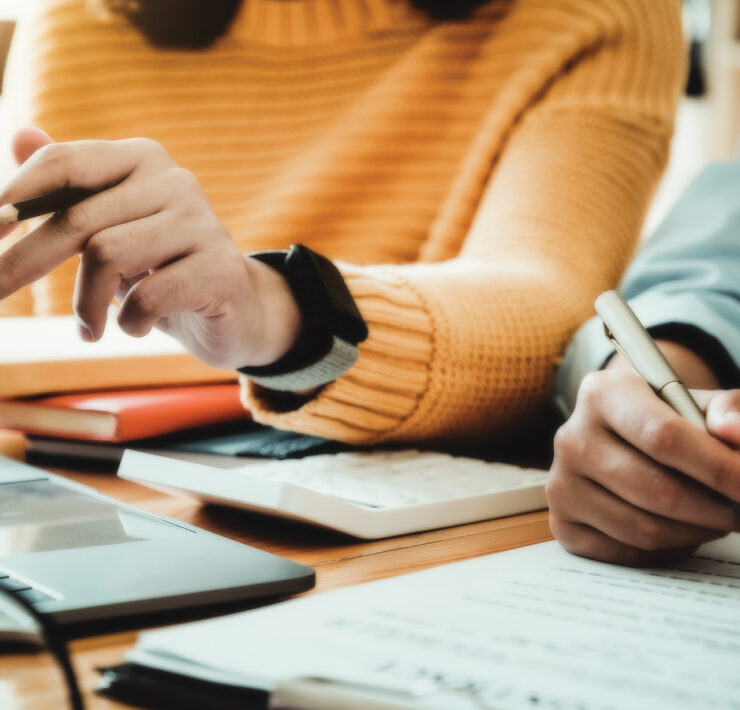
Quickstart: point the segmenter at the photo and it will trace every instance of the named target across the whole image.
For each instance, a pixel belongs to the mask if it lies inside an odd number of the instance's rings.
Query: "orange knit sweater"
[[[355,442],[464,438],[477,440],[516,424],[544,403],[557,359],[575,328],[591,313],[594,296],[616,283],[632,252],[649,199],[665,162],[675,106],[683,77],[679,0],[493,0],[465,21],[434,24],[403,0],[247,0],[228,34],[205,52],[155,50],[121,18],[102,18],[91,10],[92,0],[44,0],[20,29],[11,59],[7,100],[14,124],[35,123],[59,140],[148,136],[161,141],[181,164],[196,173],[218,213],[243,251],[302,243],[337,261],[371,330],[355,367],[294,412],[274,412],[267,396],[245,383],[247,404],[260,422]],[[75,260],[3,305],[5,314],[70,312]]]

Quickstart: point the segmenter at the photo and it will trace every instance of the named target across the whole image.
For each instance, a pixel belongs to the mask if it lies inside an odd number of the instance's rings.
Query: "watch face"
[[[367,339],[368,329],[339,271],[331,261],[300,245],[293,245],[285,262],[286,276],[304,313],[320,327],[348,342],[355,344]]]

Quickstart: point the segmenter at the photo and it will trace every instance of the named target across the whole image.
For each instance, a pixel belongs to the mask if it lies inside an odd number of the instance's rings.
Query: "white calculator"
[[[287,460],[249,459],[247,464],[227,469],[128,449],[124,454],[118,473],[120,477],[173,493],[211,502],[283,517],[329,528],[363,539],[374,539],[451,526],[532,511],[546,508],[545,471],[439,453],[410,450],[339,453]]]

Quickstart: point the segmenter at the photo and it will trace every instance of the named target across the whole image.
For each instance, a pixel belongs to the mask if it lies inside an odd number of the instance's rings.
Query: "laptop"
[[[310,589],[316,581],[312,569],[175,520],[143,511],[100,494],[93,489],[4,457],[0,457],[0,586],[22,596],[65,628],[85,629],[85,633],[112,630],[133,617],[211,609],[217,605],[244,606],[249,600],[290,594]]]

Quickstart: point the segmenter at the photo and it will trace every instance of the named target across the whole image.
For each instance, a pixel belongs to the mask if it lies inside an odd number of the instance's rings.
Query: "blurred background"
[[[683,0],[684,21],[690,67],[687,79],[687,94],[682,103],[678,115],[670,163],[645,224],[645,234],[650,234],[693,177],[708,163],[715,160],[726,160],[736,155],[740,149],[740,0]],[[35,0],[0,0],[0,71],[4,68],[6,52],[11,40],[15,23]],[[0,93],[0,110],[2,110],[2,97]],[[6,141],[6,136],[0,136],[0,141]]]
[[[645,226],[645,234],[651,233],[694,176],[711,161],[730,159],[738,154],[740,147],[740,0],[683,0],[685,29],[690,62],[687,83],[687,92],[678,113],[670,163]]]

